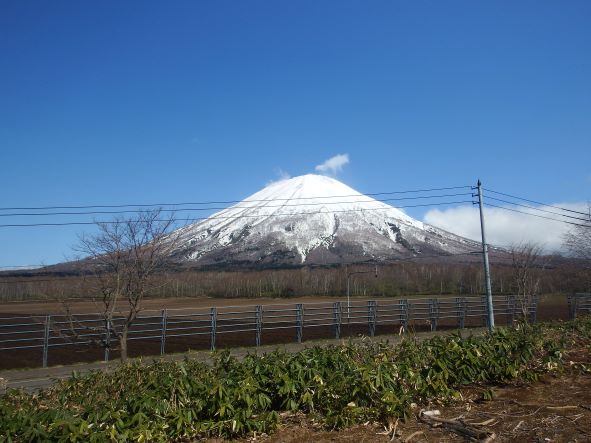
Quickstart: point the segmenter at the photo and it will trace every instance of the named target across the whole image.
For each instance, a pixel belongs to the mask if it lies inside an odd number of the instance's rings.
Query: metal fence
[[[360,334],[370,335],[405,332],[411,329],[435,331],[439,328],[463,328],[473,326],[486,326],[487,317],[485,297],[441,297],[414,299],[387,299],[364,301],[354,300],[348,305],[346,301],[335,302],[212,307],[205,309],[166,309],[159,311],[143,311],[129,330],[128,341],[131,347],[134,342],[141,346],[145,355],[164,354],[169,350],[204,349],[216,349],[219,340],[231,336],[231,341],[226,340],[226,345],[241,346],[258,346],[262,344],[295,341],[299,342],[311,338],[336,338]],[[27,350],[39,353],[43,367],[47,367],[49,354],[58,348],[81,347],[103,349],[101,356],[106,362],[118,341],[113,332],[125,321],[123,317],[115,317],[110,324],[98,314],[83,314],[74,316],[56,315],[37,316],[33,315],[4,316],[0,321],[0,354]],[[526,315],[530,321],[536,321],[537,297],[529,297],[526,303],[514,295],[493,298],[496,321],[512,324],[516,318]],[[591,306],[591,296],[578,294],[568,299],[571,316]]]
[[[591,314],[591,293],[577,293],[568,297],[568,303],[569,315],[570,319],[575,319],[578,315],[583,314]]]

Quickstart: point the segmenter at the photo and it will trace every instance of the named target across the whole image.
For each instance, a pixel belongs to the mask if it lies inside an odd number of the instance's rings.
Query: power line
[[[486,203],[486,207],[492,207],[501,209],[526,215],[540,218],[571,225],[584,227],[591,228],[591,225],[586,224],[582,224],[556,219],[554,218],[526,212],[515,209],[505,207],[488,203]]]
[[[589,213],[582,212],[553,205],[548,204],[537,201],[524,198],[505,193],[500,192],[490,189],[484,188],[487,192],[491,192],[497,194],[523,201],[548,207],[582,215],[589,217],[591,217]]]
[[[234,200],[220,201],[185,202],[177,203],[162,203],[140,204],[93,205],[54,206],[32,207],[0,207],[0,211],[15,210],[43,210],[76,209],[124,208],[127,207],[154,207],[199,205],[222,204],[229,204],[245,202],[269,202],[278,201],[301,200],[306,200],[335,198],[358,197],[360,194],[351,194],[347,195],[323,196],[289,198],[269,199]],[[389,195],[441,191],[463,189],[471,189],[471,186],[466,185],[460,186],[422,189],[371,193],[362,194],[369,196]]]
[[[380,199],[357,200],[351,201],[336,201],[320,202],[271,205],[240,206],[220,207],[190,208],[176,208],[166,209],[166,212],[178,212],[201,211],[235,209],[250,209],[273,208],[289,207],[308,206],[331,205],[365,203],[372,203],[376,202],[383,203],[391,201],[395,201],[444,198],[460,196],[470,196],[472,193],[454,193],[450,194],[443,194],[428,196],[421,196]],[[84,215],[136,213],[149,212],[149,210],[130,210],[112,211],[93,211],[71,212],[24,213],[16,213],[0,214],[0,217],[33,216],[49,216],[80,215]],[[271,202],[276,200],[267,200]]]
[[[365,212],[376,211],[388,211],[392,209],[422,207],[462,204],[473,203],[472,200],[457,201],[443,202],[425,204],[409,205],[387,208],[367,208],[340,210],[292,213],[249,215],[225,216],[218,216],[204,217],[182,220],[184,222],[195,222],[207,220],[232,220],[244,218],[276,217],[300,215],[330,214],[335,213]],[[113,221],[99,221],[77,222],[34,223],[12,224],[0,224],[0,228],[19,227],[61,226],[75,226],[126,223],[133,220],[118,220]],[[170,220],[161,220],[157,219],[156,222],[165,222]]]
[[[559,216],[573,219],[587,222],[589,219],[563,214],[531,206],[513,202],[507,200],[495,198],[488,195],[487,200],[493,200],[509,204],[526,208],[538,211],[555,215]]]

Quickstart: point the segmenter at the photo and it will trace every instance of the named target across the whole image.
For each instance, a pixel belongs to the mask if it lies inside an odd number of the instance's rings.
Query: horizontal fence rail
[[[293,341],[300,342],[307,338],[336,338],[360,334],[368,335],[402,333],[412,328],[435,331],[439,328],[463,328],[471,326],[486,326],[487,318],[485,297],[440,297],[415,299],[390,299],[363,301],[344,301],[290,304],[277,304],[242,306],[228,306],[194,309],[166,309],[159,311],[143,310],[128,330],[127,341],[131,347],[134,342],[144,350],[144,354],[165,354],[171,346],[183,346],[187,349],[216,349],[223,337],[233,337],[232,345],[239,346],[259,346],[265,343]],[[20,350],[40,350],[41,365],[46,368],[49,357],[54,349],[71,347],[82,354],[89,349],[101,349],[104,354],[101,358],[107,361],[111,358],[111,351],[117,348],[119,341],[118,335],[126,321],[124,315],[107,318],[99,314],[28,316],[24,315],[14,316],[3,314],[0,318],[0,354]],[[509,325],[519,318],[525,317],[530,321],[536,321],[537,297],[498,296],[493,298],[495,317]],[[580,312],[591,312],[591,294],[577,294],[568,299],[570,316],[574,318]]]

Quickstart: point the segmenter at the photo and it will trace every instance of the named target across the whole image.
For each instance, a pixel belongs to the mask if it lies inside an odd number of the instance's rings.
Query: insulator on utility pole
[[[483,210],[483,198],[481,181],[478,179],[477,186],[479,207],[480,213],[480,217],[482,241],[483,258],[485,279],[486,298],[487,316],[487,320],[488,326],[491,331],[495,328],[492,295],[490,273],[488,254],[488,246],[486,241],[485,224]]]

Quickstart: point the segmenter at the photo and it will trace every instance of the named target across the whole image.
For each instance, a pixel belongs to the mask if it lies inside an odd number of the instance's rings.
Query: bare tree
[[[568,232],[563,236],[564,245],[569,252],[575,257],[587,260],[591,260],[591,202],[587,209],[588,214],[582,218],[586,218],[586,220],[577,224]]]
[[[105,223],[97,223],[98,233],[81,236],[76,250],[86,257],[81,263],[84,270],[92,274],[96,282],[97,301],[101,309],[101,327],[103,334],[107,339],[102,341],[104,346],[110,346],[110,338],[114,338],[119,344],[122,360],[127,359],[127,342],[128,334],[142,308],[144,297],[158,285],[158,273],[167,268],[177,240],[169,233],[174,223],[173,217],[164,218],[163,211],[159,210],[141,211],[129,218],[121,218]]]
[[[533,303],[536,296],[539,292],[541,283],[541,272],[546,265],[542,247],[534,243],[521,243],[512,245],[510,249],[511,261],[513,273],[512,277],[513,289],[515,291],[516,301],[524,319],[528,319],[529,310]]]
[[[563,245],[570,254],[573,257],[584,261],[586,286],[588,291],[591,291],[591,204],[588,204],[586,220],[576,225],[568,232],[563,236]]]

